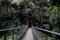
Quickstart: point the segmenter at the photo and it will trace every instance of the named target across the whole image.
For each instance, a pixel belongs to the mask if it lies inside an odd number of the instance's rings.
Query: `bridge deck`
[[[32,32],[32,28],[29,28],[24,38],[22,39],[25,40],[34,40],[33,33]]]

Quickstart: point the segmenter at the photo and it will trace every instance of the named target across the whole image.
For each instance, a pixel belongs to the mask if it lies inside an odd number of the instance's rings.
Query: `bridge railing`
[[[10,28],[9,29],[2,29],[0,30],[0,40],[21,40],[26,32],[28,28],[28,27],[25,26],[24,27]],[[2,33],[3,33],[3,34]],[[2,34],[2,35],[1,34]]]
[[[47,30],[41,28],[35,27],[33,27],[33,31],[35,39],[36,40],[60,40],[60,33]]]

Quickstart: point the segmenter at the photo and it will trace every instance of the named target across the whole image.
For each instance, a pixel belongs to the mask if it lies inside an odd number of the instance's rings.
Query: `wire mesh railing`
[[[27,26],[23,26],[25,27],[20,27],[14,28],[4,29],[0,30],[0,40],[21,40],[26,32],[28,28]],[[1,34],[2,34],[2,35],[1,36]]]
[[[33,27],[33,32],[35,39],[36,40],[60,40],[60,33],[47,30],[40,28],[37,27]]]

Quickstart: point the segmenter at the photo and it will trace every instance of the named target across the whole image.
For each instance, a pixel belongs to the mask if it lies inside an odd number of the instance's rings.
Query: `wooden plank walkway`
[[[32,32],[32,28],[29,28],[24,38],[22,39],[25,40],[34,40],[33,33]]]

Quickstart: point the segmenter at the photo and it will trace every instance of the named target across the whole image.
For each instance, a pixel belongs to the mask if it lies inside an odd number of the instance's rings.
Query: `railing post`
[[[16,40],[20,40],[18,38],[18,29],[16,29]]]
[[[7,35],[5,30],[4,39],[5,40],[6,40]]]
[[[27,26],[31,27],[31,14],[29,12],[29,25]]]
[[[60,40],[60,36],[57,36],[56,34],[56,40]]]
[[[28,16],[29,22],[28,24],[30,25],[27,26],[31,27],[32,25],[32,13],[33,9],[32,11],[30,10],[28,15],[29,17]]]
[[[12,32],[12,40],[14,40],[14,29]]]
[[[58,36],[58,40],[60,40],[60,36]]]

